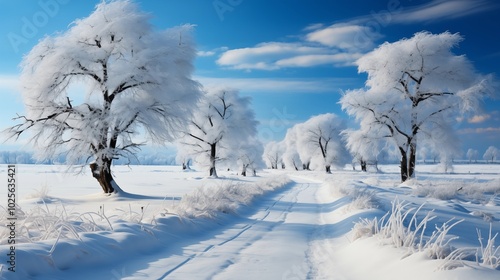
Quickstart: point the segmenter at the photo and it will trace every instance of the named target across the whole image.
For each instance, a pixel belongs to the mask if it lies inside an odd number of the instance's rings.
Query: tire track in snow
[[[255,279],[264,277],[270,279],[281,279],[287,275],[291,274],[297,276],[296,271],[297,271],[301,272],[296,279],[301,279],[300,275],[308,275],[311,267],[310,261],[307,254],[310,238],[312,235],[314,224],[312,224],[308,233],[300,230],[296,231],[294,225],[299,225],[306,220],[311,221],[310,216],[316,217],[319,213],[319,209],[314,206],[307,219],[299,212],[304,211],[302,205],[297,210],[293,209],[300,203],[307,204],[299,200],[299,196],[312,186],[308,183],[296,183],[296,187],[284,195],[288,200],[286,203],[286,208],[280,211],[278,215],[274,215],[269,219],[273,223],[251,242],[246,242],[238,251],[236,255],[226,267],[222,267],[216,274],[210,275],[210,279],[219,277],[222,279]],[[266,251],[264,258],[270,258],[270,262],[263,262],[259,255]],[[279,201],[276,201],[265,216],[269,216]],[[260,261],[264,266],[263,271],[259,271],[261,265],[255,265]],[[256,269],[247,269],[249,265],[258,267]],[[263,272],[270,266],[273,271]],[[304,270],[305,265],[307,268],[304,274],[299,270]],[[285,241],[290,237],[294,242]],[[266,273],[275,274],[275,277],[269,275]],[[287,251],[294,251],[291,255]],[[296,258],[297,252],[300,256]]]

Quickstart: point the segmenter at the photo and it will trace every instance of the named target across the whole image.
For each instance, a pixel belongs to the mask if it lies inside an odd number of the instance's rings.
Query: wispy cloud
[[[323,65],[330,65],[341,66],[352,65],[353,61],[359,57],[360,53],[342,53],[335,49],[320,45],[312,45],[302,42],[287,43],[277,42],[267,42],[252,47],[229,50],[221,55],[217,62],[221,66],[233,69],[238,69],[251,70],[255,69],[262,70],[274,70],[293,67],[309,67]]]
[[[468,119],[468,123],[474,124],[481,123],[485,122],[486,121],[491,118],[491,115],[485,114],[483,115],[476,115]]]
[[[394,23],[417,23],[440,20],[454,19],[463,17],[478,13],[490,9],[493,5],[490,1],[482,0],[434,0],[429,3],[405,9],[400,13],[394,15],[393,18]]]
[[[379,12],[348,19],[329,25],[318,23],[311,24],[302,30],[303,34],[294,37],[301,38],[293,42],[264,42],[251,47],[232,49],[223,52],[217,61],[218,65],[231,69],[244,70],[277,70],[285,68],[301,68],[328,65],[335,67],[353,66],[358,58],[375,47],[377,42],[384,36],[380,33],[383,27],[396,24],[407,24],[458,18],[481,12],[491,8],[495,5],[487,0],[434,0],[424,4],[409,6],[400,5]]]
[[[226,86],[238,89],[244,92],[253,93],[325,93],[340,90],[340,88],[352,87],[356,87],[359,82],[357,79],[353,78],[327,78],[305,79],[266,78],[223,78],[200,76],[193,77],[206,87],[211,87]]]
[[[321,27],[307,34],[306,37],[307,41],[320,43],[321,44],[332,48],[336,48],[344,51],[348,53],[363,51],[373,48],[374,41],[382,37],[378,33],[371,31],[369,27],[357,24],[349,24],[342,23],[338,24],[334,24],[327,27]],[[370,40],[366,40],[366,34],[374,34]]]
[[[475,134],[494,133],[500,133],[500,127],[485,127],[483,128],[467,128],[459,130],[458,131],[459,134]]]
[[[198,56],[203,57],[207,57],[212,56],[216,54],[216,52],[212,51],[198,51],[197,54]]]
[[[197,52],[197,56],[202,57],[208,57],[213,56],[219,53],[227,51],[229,49],[226,47],[218,47],[220,48],[216,48],[209,50],[200,50]]]
[[[217,61],[218,65],[232,69],[247,70],[277,70],[285,68],[297,68],[312,67],[324,65],[329,65],[337,67],[353,66],[355,61],[365,52],[374,46],[372,39],[379,39],[378,35],[368,39],[364,35],[365,27],[354,25],[336,24],[326,27],[320,24],[316,24],[306,28],[309,32],[304,35],[302,40],[294,42],[269,42],[261,43],[251,47],[228,50],[221,55]]]

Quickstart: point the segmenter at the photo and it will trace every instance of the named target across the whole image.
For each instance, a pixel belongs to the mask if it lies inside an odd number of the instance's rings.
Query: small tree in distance
[[[471,163],[473,159],[476,163],[477,162],[478,152],[477,150],[473,149],[468,149],[468,150],[466,154],[467,157],[469,161],[469,163]]]
[[[499,149],[494,146],[489,146],[485,152],[483,156],[483,160],[484,159],[488,162],[492,163],[496,160],[499,154]]]
[[[287,131],[284,141],[279,143],[284,143],[286,148],[284,149],[283,160],[288,167],[299,171],[299,165],[302,165],[302,170],[309,170],[312,164],[316,166],[321,165],[327,173],[331,173],[331,165],[341,166],[347,162],[348,154],[341,135],[343,128],[343,122],[337,115],[329,113],[311,117],[308,121],[295,125]]]
[[[341,132],[344,128],[343,122],[337,115],[330,113],[328,113],[312,117],[300,126],[299,127],[304,131],[300,131],[300,135],[304,138],[301,145],[303,150],[307,146],[306,150],[311,151],[311,157],[320,159],[327,173],[331,173],[331,166],[332,164],[340,166],[346,162],[347,156],[347,152],[345,148],[344,142],[341,136]]]
[[[286,150],[286,145],[283,141],[281,142],[272,141],[268,143],[267,143],[265,147],[264,148],[264,154],[263,156],[264,160],[268,163],[268,166],[272,169],[280,169],[284,165],[283,158],[284,154]]]
[[[42,39],[25,57],[21,65],[23,70],[20,81],[23,86],[22,92],[27,114],[16,118],[22,122],[9,129],[10,137],[18,137],[26,132],[32,132],[31,141],[38,149],[38,157],[42,159],[55,158],[64,153],[68,164],[76,164],[82,160],[93,161],[90,165],[93,174],[106,194],[121,191],[112,176],[111,167],[114,159],[133,156],[142,143],[133,138],[143,131],[154,141],[161,143],[172,140],[175,131],[185,123],[185,116],[189,115],[193,104],[199,98],[199,84],[191,79],[193,68],[192,64],[196,54],[190,34],[191,26],[184,26],[162,31],[154,31],[149,22],[149,15],[140,11],[137,5],[129,1],[102,1],[89,17],[77,20],[67,32]],[[83,96],[75,95],[72,88],[86,85],[87,91]]]

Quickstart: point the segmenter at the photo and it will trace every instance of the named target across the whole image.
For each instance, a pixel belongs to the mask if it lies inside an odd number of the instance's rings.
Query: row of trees
[[[498,160],[500,155],[500,150],[494,146],[489,146],[483,155],[483,159],[489,162],[492,162]],[[469,162],[476,161],[477,161],[479,153],[477,150],[473,149],[468,149],[466,155]]]
[[[483,98],[492,92],[491,86],[491,77],[478,74],[470,62],[465,56],[453,54],[451,50],[463,39],[460,35],[447,32],[437,35],[422,31],[410,38],[391,43],[386,43],[357,60],[358,70],[368,74],[366,87],[345,92],[339,102],[344,110],[359,123],[359,129],[341,129],[341,121],[334,120],[336,133],[334,140],[339,148],[333,157],[340,162],[340,152],[343,140],[339,138],[342,134],[347,148],[365,170],[368,163],[376,163],[383,153],[397,153],[400,160],[401,182],[414,177],[417,153],[435,153],[446,168],[460,151],[458,138],[453,128],[458,119],[463,119],[477,111]],[[297,125],[288,131],[284,141],[279,143],[269,143],[265,150],[265,158],[273,169],[279,166],[279,155],[282,155],[282,164],[291,165],[296,169],[300,163],[307,170],[311,160],[323,152],[323,146],[320,130],[309,128],[308,124],[324,118],[324,116],[318,116],[303,124]],[[484,156],[492,161],[498,152],[491,147]],[[323,162],[328,172],[333,159],[324,155]]]

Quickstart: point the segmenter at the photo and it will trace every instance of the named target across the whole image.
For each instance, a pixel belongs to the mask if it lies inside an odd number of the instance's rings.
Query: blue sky
[[[353,63],[360,56],[386,41],[393,42],[423,30],[438,33],[446,31],[458,32],[466,38],[454,52],[458,54],[465,54],[482,74],[493,73],[498,79],[498,67],[500,63],[499,4],[493,0],[385,0],[381,1],[355,0],[341,1],[323,0],[175,0],[163,1],[143,0],[138,2],[143,9],[152,14],[152,24],[160,29],[183,24],[194,24],[199,53],[196,63],[195,78],[207,85],[224,84],[238,88],[245,95],[252,96],[257,117],[261,123],[259,134],[263,141],[280,140],[291,125],[307,120],[311,116],[331,111],[348,119],[337,103],[342,91],[363,87],[366,76],[358,73]],[[16,81],[22,57],[43,37],[65,31],[73,20],[89,15],[99,1],[42,0],[20,1],[0,0],[2,11],[0,19],[0,93],[4,96],[0,108],[0,127],[4,128],[13,124],[11,118],[24,111]],[[473,118],[464,121],[457,126],[464,151],[470,148],[478,149],[481,155],[490,144],[500,147],[500,100],[488,100],[483,111]],[[16,144],[6,143],[0,149],[17,148]]]

